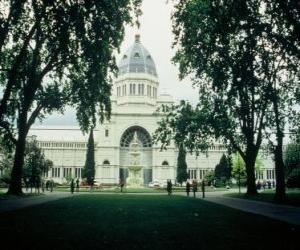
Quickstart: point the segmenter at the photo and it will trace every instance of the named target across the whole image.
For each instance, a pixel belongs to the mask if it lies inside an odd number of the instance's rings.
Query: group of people
[[[79,188],[80,182],[78,178],[77,178],[75,182],[74,179],[71,180],[70,186],[70,190],[73,195],[75,188],[75,184],[76,182],[76,192],[79,192]]]
[[[30,187],[31,193],[32,191],[33,187],[36,193],[40,193],[40,188],[42,192],[45,192],[45,187],[46,189],[46,190],[52,192],[54,187],[54,182],[51,178],[51,180],[45,180],[39,177],[37,178],[25,178],[24,181],[26,192],[27,192]]]
[[[196,197],[196,193],[198,190],[198,184],[196,180],[193,180],[191,185],[189,181],[186,182],[186,191],[188,197],[192,188],[193,195],[195,199]],[[205,198],[205,183],[203,180],[201,184],[202,197]]]
[[[196,193],[198,190],[198,184],[196,180],[193,180],[191,185],[189,181],[186,182],[186,190],[187,196],[189,196],[191,191],[192,190],[194,198],[196,198]],[[168,195],[171,195],[172,191],[172,184],[171,180],[168,180],[167,183],[167,189]],[[206,182],[202,181],[201,188],[202,193],[202,197],[205,198],[205,183]]]
[[[256,185],[257,190],[260,190],[262,188],[265,190],[267,186],[269,190],[270,189],[273,188],[271,187],[275,188],[275,181],[272,181],[272,182],[268,180],[269,181],[265,181],[265,180],[261,182],[259,180]]]

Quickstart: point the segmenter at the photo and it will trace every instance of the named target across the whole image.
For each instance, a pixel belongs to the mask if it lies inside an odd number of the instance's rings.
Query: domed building
[[[131,174],[138,178],[142,185],[146,185],[152,181],[163,182],[170,178],[174,184],[176,177],[178,151],[174,145],[170,145],[166,151],[160,151],[160,145],[152,145],[152,135],[158,126],[158,122],[162,119],[162,115],[156,111],[163,105],[173,105],[173,99],[170,95],[164,94],[158,95],[159,81],[154,60],[149,52],[141,43],[140,36],[136,35],[134,43],[123,55],[119,63],[119,74],[114,83],[114,93],[112,97],[112,109],[111,120],[97,127],[94,131],[96,172],[95,181],[102,184],[118,184],[120,180],[127,181]],[[45,177],[52,178],[57,182],[63,182],[69,176],[80,178],[86,155],[87,137],[83,135],[78,128],[62,126],[58,127],[38,127],[31,129],[30,134],[36,136],[40,147],[44,150],[45,156],[54,162],[54,166]],[[208,154],[202,154],[197,157],[193,155],[187,155],[188,170],[190,179],[202,180],[207,171],[213,170],[226,150],[222,144],[216,144],[209,150]],[[274,171],[270,162],[263,173],[262,180],[268,176],[266,171],[270,171],[269,179],[274,178]]]

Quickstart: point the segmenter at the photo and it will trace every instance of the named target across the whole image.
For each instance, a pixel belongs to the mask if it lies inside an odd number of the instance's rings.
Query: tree
[[[93,128],[91,128],[90,131],[87,147],[86,161],[83,169],[83,173],[81,174],[84,176],[82,177],[87,179],[87,184],[91,186],[93,186],[94,182],[95,172],[95,168],[94,149],[94,143],[93,132]]]
[[[277,30],[272,24],[273,16],[265,5],[271,1],[256,0],[246,1],[240,0],[212,1],[177,1],[176,9],[173,16],[174,23],[173,30],[175,37],[175,43],[179,48],[173,60],[180,65],[180,78],[193,74],[195,83],[200,87],[200,100],[210,98],[212,110],[215,122],[211,124],[217,136],[229,142],[235,151],[238,151],[245,162],[247,174],[247,194],[256,194],[255,179],[255,161],[263,139],[265,130],[269,125],[276,128],[277,145],[275,154],[277,178],[282,180],[281,144],[282,140],[282,120],[280,106],[283,101],[277,91],[277,80],[279,74],[292,75],[297,67],[297,60],[283,51],[271,34]],[[274,119],[267,120],[266,111],[273,107]],[[284,197],[284,186],[279,185],[275,192]],[[291,88],[281,88],[287,92]]]
[[[287,186],[290,187],[295,187],[299,188],[300,186],[300,145],[295,143],[292,143],[288,144],[286,149],[284,153],[284,162],[286,169],[286,174]]]
[[[186,156],[186,152],[184,147],[183,144],[180,144],[178,150],[177,167],[177,180],[182,186],[182,183],[186,181],[188,177],[187,169]]]
[[[91,124],[95,126],[96,116],[100,116],[100,123],[105,118],[109,118],[111,107],[110,101],[111,85],[111,78],[109,72],[115,73],[117,69],[112,51],[119,48],[124,35],[124,24],[132,21],[131,13],[133,9],[138,16],[138,7],[141,0],[111,1],[79,1],[75,0],[67,1],[60,0],[52,1],[7,1],[0,2],[0,25],[1,29],[0,42],[0,84],[3,88],[3,95],[0,102],[0,130],[6,140],[15,146],[14,166],[12,172],[12,181],[8,192],[12,194],[21,194],[21,180],[26,138],[30,126],[35,122],[36,118],[41,119],[46,115],[55,111],[62,111],[65,104],[70,104],[76,108],[78,121],[83,131],[87,132]],[[17,139],[13,126],[17,123]]]
[[[239,154],[240,153],[235,153],[232,159],[232,176],[237,180],[239,189],[239,193],[240,193],[240,189],[241,185],[245,185],[247,181],[246,174],[245,163],[243,159]]]
[[[202,110],[198,107],[194,107],[189,103],[182,100],[179,105],[165,106],[162,107],[162,112],[159,113],[162,117],[158,127],[153,135],[153,143],[161,143],[161,150],[166,150],[169,145],[174,142],[178,149],[177,170],[177,180],[180,184],[188,178],[186,159],[186,155],[187,151],[191,153],[195,152],[196,153],[203,152],[208,149],[210,142],[210,134],[206,125],[205,127],[208,110]]]
[[[220,160],[219,164],[216,165],[214,173],[215,173],[215,177],[217,182],[219,182],[223,185],[226,185],[226,181],[227,183],[229,181],[231,177],[231,173],[232,169],[230,161],[226,156],[227,155],[223,154]]]
[[[31,187],[38,187],[39,189],[39,183],[41,183],[42,176],[53,166],[53,162],[45,158],[45,156],[42,151],[37,145],[37,141],[34,138],[27,141],[26,146],[25,154],[24,169],[22,174],[22,178],[23,178],[25,182],[27,178],[30,181]]]

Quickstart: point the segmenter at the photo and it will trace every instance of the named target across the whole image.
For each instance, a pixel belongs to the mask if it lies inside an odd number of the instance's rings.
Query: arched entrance
[[[127,169],[130,164],[131,159],[130,158],[130,145],[134,137],[135,132],[139,143],[140,153],[140,163],[143,168],[144,184],[147,184],[152,181],[152,146],[151,137],[147,130],[139,126],[132,126],[125,131],[121,137],[120,144],[120,179],[125,181],[128,176],[128,171]]]

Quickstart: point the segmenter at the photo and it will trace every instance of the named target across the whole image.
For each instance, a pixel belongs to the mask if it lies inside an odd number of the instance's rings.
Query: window
[[[138,52],[135,52],[134,56],[135,58],[139,58],[140,56]]]
[[[52,177],[59,178],[60,176],[60,168],[52,168]]]
[[[133,93],[133,84],[130,84],[130,95],[134,94]]]
[[[135,95],[136,91],[136,84],[133,84],[133,93],[131,94]]]
[[[72,175],[72,168],[63,168],[63,176],[64,178],[69,177],[73,176]]]
[[[188,170],[189,178],[190,179],[197,179],[197,170]]]
[[[82,174],[82,168],[75,168],[75,177],[77,178],[81,178]]]
[[[105,137],[108,137],[109,135],[109,130],[107,129],[105,129]]]
[[[167,161],[163,161],[162,164],[162,166],[168,166],[169,164]]]
[[[138,84],[138,94],[140,95],[144,95],[144,84]]]
[[[110,165],[110,162],[108,160],[104,160],[103,163],[103,165]]]

